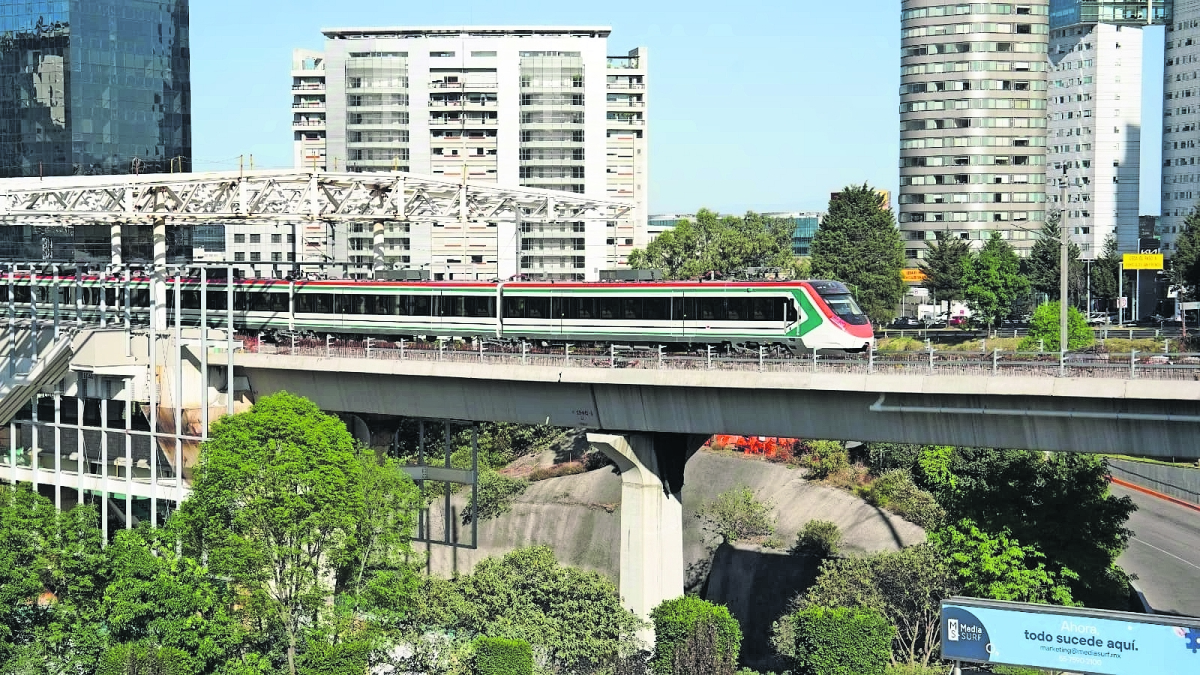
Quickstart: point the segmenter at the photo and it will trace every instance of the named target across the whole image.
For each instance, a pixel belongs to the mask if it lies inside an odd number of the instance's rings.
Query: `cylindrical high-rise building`
[[[948,4],[945,0],[905,0],[902,5],[901,129],[899,219],[911,266],[924,256],[926,245],[940,233],[970,241],[976,249],[996,230],[1022,254],[1031,247],[1046,216],[1046,172],[1048,0],[1007,3]]]

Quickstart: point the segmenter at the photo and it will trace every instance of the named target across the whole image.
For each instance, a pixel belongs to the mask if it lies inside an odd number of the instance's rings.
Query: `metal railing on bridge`
[[[999,350],[972,352],[930,350],[919,352],[872,352],[856,355],[785,355],[765,349],[720,354],[715,349],[678,353],[659,348],[611,347],[607,349],[527,342],[519,343],[492,341],[420,341],[344,340],[328,336],[324,341],[298,338],[271,343],[251,336],[238,336],[243,350],[249,353],[329,358],[352,358],[397,361],[466,363],[604,369],[720,371],[870,375],[1050,377],[1200,381],[1200,353],[1086,353],[1008,352]]]

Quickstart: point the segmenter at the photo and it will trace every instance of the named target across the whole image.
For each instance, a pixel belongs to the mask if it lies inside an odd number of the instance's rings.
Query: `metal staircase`
[[[0,425],[7,425],[21,408],[43,387],[55,383],[67,374],[74,351],[73,344],[76,332],[73,328],[61,330],[57,336],[44,345],[38,345],[36,356],[32,357],[11,353],[0,362]]]

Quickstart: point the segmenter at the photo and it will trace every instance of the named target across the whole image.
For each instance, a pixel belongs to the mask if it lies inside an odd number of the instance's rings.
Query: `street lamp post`
[[[1068,298],[1069,232],[1067,224],[1067,208],[1060,208],[1060,303],[1059,321],[1060,355],[1065,356],[1068,343]],[[1068,164],[1064,161],[1063,168],[1063,189],[1060,194],[1065,194],[1069,181],[1067,174]],[[1068,203],[1064,198],[1063,207]]]

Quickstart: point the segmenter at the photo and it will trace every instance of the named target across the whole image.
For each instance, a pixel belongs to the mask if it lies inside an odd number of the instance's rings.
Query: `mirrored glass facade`
[[[190,170],[191,132],[189,22],[188,0],[6,0],[0,4],[0,177],[141,173]]]
[[[1051,30],[1081,23],[1103,23],[1129,25],[1161,24],[1171,20],[1172,0],[1086,0],[1050,0]],[[1147,11],[1152,12],[1152,21],[1147,21]]]

